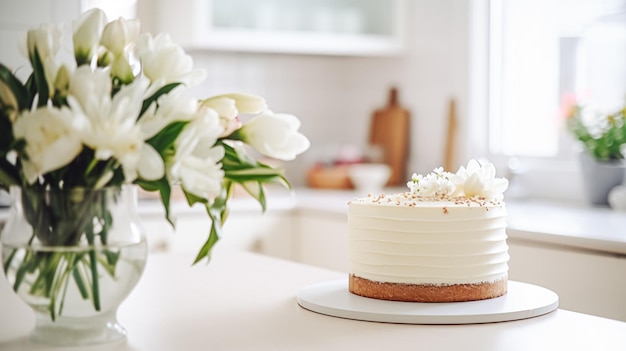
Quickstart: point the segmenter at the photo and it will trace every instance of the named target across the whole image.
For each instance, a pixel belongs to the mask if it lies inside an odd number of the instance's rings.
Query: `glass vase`
[[[9,217],[1,235],[3,269],[10,285],[22,300],[31,307],[36,316],[35,327],[29,338],[34,342],[60,346],[98,344],[118,341],[126,338],[126,330],[117,322],[116,315],[118,307],[136,285],[144,269],[148,252],[146,238],[136,211],[137,201],[136,188],[132,186],[110,187],[96,190],[84,188],[61,190],[22,188],[14,186],[10,190],[12,201]]]

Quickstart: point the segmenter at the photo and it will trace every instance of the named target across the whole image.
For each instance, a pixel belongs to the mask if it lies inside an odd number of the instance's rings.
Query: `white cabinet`
[[[217,251],[242,250],[257,252],[287,259],[294,259],[293,254],[294,239],[292,219],[286,211],[273,211],[263,214],[258,211],[233,211],[223,227],[222,236],[213,249]],[[148,237],[148,244],[151,252],[165,251],[196,255],[208,237],[211,223],[206,213],[200,210],[189,210],[175,215],[176,221],[175,229],[165,220],[162,211],[144,211],[140,216]]]
[[[340,216],[312,211],[308,212],[300,211],[297,216],[296,234],[297,238],[295,242],[295,258],[300,262],[338,271],[348,273],[347,242],[348,228],[345,216]]]
[[[154,7],[149,8],[154,15],[152,32],[168,32],[174,40],[189,50],[198,49],[286,53],[308,54],[384,56],[401,54],[405,45],[405,0],[195,0],[181,0],[177,1],[159,0]]]
[[[549,288],[559,294],[560,308],[590,314],[626,321],[626,256],[607,255],[597,252],[570,249],[553,245],[541,245],[528,241],[509,238],[508,243],[510,247],[509,279],[526,282]]]

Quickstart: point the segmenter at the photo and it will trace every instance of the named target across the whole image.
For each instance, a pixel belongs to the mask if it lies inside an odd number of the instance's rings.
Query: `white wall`
[[[365,146],[372,111],[385,105],[389,87],[394,85],[399,88],[400,100],[412,113],[411,150],[409,172],[427,172],[443,164],[448,102],[451,97],[456,99],[461,131],[466,128],[468,85],[468,24],[469,2],[465,0],[411,0],[407,2],[408,34],[408,49],[405,56],[392,58],[347,57],[219,52],[192,52],[196,66],[208,70],[208,78],[202,86],[195,88],[194,94],[199,97],[235,91],[247,92],[264,96],[274,111],[296,114],[301,119],[303,132],[311,139],[312,147],[303,157],[286,165],[288,176],[294,185],[304,185],[306,169],[331,146],[350,144]],[[24,1],[0,0],[0,44],[3,49],[0,53],[0,62],[24,60],[8,49],[15,48],[16,34],[44,21],[66,21],[77,16],[80,0],[30,0]],[[139,16],[145,28],[149,29],[152,21],[149,1],[139,1]],[[464,151],[459,149],[461,161],[467,157]],[[464,138],[461,134],[459,146],[463,150]]]
[[[372,111],[385,105],[389,88],[394,85],[399,88],[400,102],[412,112],[412,139],[409,172],[427,172],[443,164],[448,102],[450,98],[456,98],[461,130],[466,128],[468,85],[468,50],[469,2],[465,0],[411,0],[407,2],[408,48],[406,55],[391,58],[302,55],[197,51],[191,52],[197,66],[207,70],[209,76],[203,85],[195,89],[195,96],[207,96],[234,91],[241,91],[264,96],[273,111],[296,114],[302,120],[302,129],[312,142],[312,148],[299,159],[285,165],[290,179],[297,185],[303,184],[307,168],[314,162],[325,156],[329,148],[349,144],[365,146]],[[146,30],[155,20],[152,8],[140,0],[139,15]],[[468,155],[460,149],[458,160],[464,160]],[[465,137],[460,135],[459,148],[464,149]]]
[[[0,0],[0,49],[0,62],[6,66],[16,69],[24,65],[28,66],[28,60],[18,51],[18,44],[22,35],[25,41],[25,34],[28,29],[36,27],[43,23],[69,23],[80,14],[80,0]]]

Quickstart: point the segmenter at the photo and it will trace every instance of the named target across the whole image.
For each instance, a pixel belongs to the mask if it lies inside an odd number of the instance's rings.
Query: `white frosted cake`
[[[508,253],[506,226],[506,211],[502,195],[508,185],[508,180],[495,177],[495,168],[490,164],[481,165],[472,159],[467,167],[461,167],[456,174],[445,172],[440,168],[425,176],[415,174],[408,184],[410,190],[404,193],[388,195],[371,195],[351,201],[348,210],[350,275],[349,280],[350,292],[362,296],[386,300],[429,302],[471,301],[492,298],[504,295],[507,289]]]

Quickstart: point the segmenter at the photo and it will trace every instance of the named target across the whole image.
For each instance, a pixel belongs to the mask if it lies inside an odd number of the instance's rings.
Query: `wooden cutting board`
[[[369,140],[370,145],[381,147],[383,154],[383,162],[389,165],[392,170],[390,178],[387,185],[391,186],[402,185],[407,182],[409,175],[407,174],[406,167],[408,161],[410,144],[410,112],[399,105],[398,98],[398,93],[396,88],[392,88],[389,93],[388,105],[381,109],[374,111],[371,122]]]

